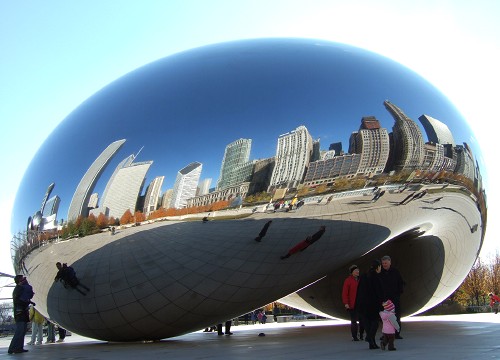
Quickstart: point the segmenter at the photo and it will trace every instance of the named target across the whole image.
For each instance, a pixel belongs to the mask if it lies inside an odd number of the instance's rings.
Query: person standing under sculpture
[[[233,334],[230,330],[232,324],[232,320],[227,320],[225,323],[225,332],[222,331],[222,327],[223,327],[222,323],[217,324],[217,329],[218,335],[233,335]]]
[[[381,264],[379,260],[373,260],[368,272],[360,276],[356,297],[355,307],[358,311],[362,322],[365,328],[366,334],[365,340],[369,343],[369,349],[379,349],[379,347],[376,343],[375,337],[378,329],[380,317],[379,312],[383,310],[382,304],[385,297],[380,275],[381,269]]]
[[[359,320],[358,312],[355,306],[356,297],[359,280],[359,268],[355,265],[349,266],[349,271],[350,275],[346,278],[343,285],[342,294],[342,301],[344,305],[350,316],[351,324],[351,330],[352,340],[355,341],[363,340],[364,326]],[[359,331],[359,338],[358,335],[358,329]]]
[[[32,324],[32,330],[31,341],[26,344],[31,345],[36,345],[34,344],[41,345],[43,342],[43,325],[46,319],[36,310],[33,305],[29,310],[29,318]]]
[[[53,323],[48,319],[46,319],[47,323],[47,339],[45,343],[54,343],[55,341],[55,327]]]
[[[24,340],[26,333],[29,320],[29,306],[30,302],[22,299],[23,291],[24,291],[23,287],[27,282],[26,278],[22,275],[16,275],[14,279],[16,285],[13,291],[13,295],[12,296],[13,300],[14,318],[16,323],[15,332],[8,349],[9,354],[28,352],[29,351],[24,349]]]
[[[391,299],[395,306],[395,312],[396,316],[400,329],[396,332],[395,339],[402,339],[400,334],[401,328],[401,295],[404,289],[405,283],[399,271],[391,265],[391,257],[387,255],[382,257],[381,261],[382,263],[382,268],[380,276],[384,290],[386,298],[383,300]]]

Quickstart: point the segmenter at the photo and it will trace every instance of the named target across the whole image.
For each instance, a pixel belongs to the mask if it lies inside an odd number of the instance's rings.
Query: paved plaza
[[[349,327],[346,321],[326,320],[310,320],[301,322],[273,323],[262,325],[246,325],[232,326],[233,336],[219,336],[215,333],[205,333],[201,331],[157,342],[145,343],[109,343],[82,337],[74,334],[61,343],[24,347],[30,352],[22,354],[8,355],[7,350],[10,341],[10,337],[0,339],[0,359],[14,358],[31,359],[117,359],[121,360],[136,359],[250,359],[258,358],[277,359],[361,359],[370,358],[417,359],[500,359],[500,315],[491,314],[482,314],[418,317],[408,318],[403,321],[403,340],[396,340],[397,351],[369,350],[366,342],[350,342]],[[262,332],[266,336],[258,336]]]

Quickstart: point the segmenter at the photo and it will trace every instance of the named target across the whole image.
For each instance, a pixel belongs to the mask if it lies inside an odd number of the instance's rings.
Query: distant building
[[[91,193],[92,193],[99,178],[110,161],[119,149],[122,147],[126,140],[125,139],[119,140],[112,143],[101,153],[91,165],[81,179],[76,189],[70,204],[67,217],[68,221],[76,220],[80,216],[86,217],[88,214],[88,204]]]
[[[161,199],[161,207],[165,209],[168,209],[170,206],[172,198],[173,193],[173,189],[168,189],[162,194]]]
[[[340,177],[350,178],[356,176],[361,162],[361,154],[343,154],[345,155],[335,157],[325,160],[321,160],[310,163],[305,176],[304,184],[308,186],[331,182]]]
[[[252,173],[252,166],[249,162],[249,159],[252,141],[251,139],[239,139],[226,146],[222,162],[219,179],[217,185],[217,189],[221,189],[225,187],[232,186],[241,182],[249,181]]]
[[[236,199],[236,198],[243,199],[247,196],[249,185],[248,181],[244,183],[240,183],[236,185],[217,190],[201,196],[197,196],[187,199],[186,203],[186,207],[192,207],[205,206],[210,205],[219,201],[230,201]]]
[[[320,160],[321,158],[320,144],[320,140],[318,138],[317,140],[313,140],[313,148],[310,160],[310,162]]]
[[[261,192],[265,192],[269,186],[275,164],[275,157],[265,159],[257,160],[256,159],[251,180],[248,191],[248,195],[252,195]]]
[[[136,157],[133,153],[120,162],[116,167],[108,181],[106,185],[100,200],[100,203],[103,204],[106,200],[107,195],[109,190],[109,188],[114,181],[114,179],[116,175],[119,171],[121,169],[129,166],[132,164]]]
[[[148,186],[146,192],[144,200],[143,213],[146,217],[152,212],[154,212],[158,208],[161,189],[164,180],[164,176],[159,176],[154,178]]]
[[[98,193],[92,193],[89,199],[88,207],[89,209],[93,209],[97,207],[99,198]]]
[[[301,183],[303,179],[312,154],[313,146],[312,138],[305,126],[300,126],[288,133],[279,136],[275,161],[275,165],[271,179],[270,188],[291,188],[295,187]]]
[[[334,151],[336,156],[339,156],[343,154],[342,145],[342,143],[341,142],[338,142],[330,144],[329,149],[330,150]]]
[[[332,158],[337,155],[335,150],[329,150],[327,151],[322,152],[320,160],[327,160]]]
[[[196,196],[196,192],[198,184],[202,169],[202,164],[198,162],[193,162],[188,165],[180,170],[178,172],[175,183],[173,188],[173,192],[170,207],[178,209],[187,207],[187,200]]]
[[[428,171],[435,172],[443,170],[444,166],[445,157],[444,156],[444,147],[442,144],[430,143],[425,143],[424,146],[424,160],[422,164],[422,169]]]
[[[455,172],[462,174],[468,178],[474,181],[475,175],[475,162],[472,153],[469,148],[465,143],[464,146],[460,145],[456,145],[457,159]]]
[[[197,192],[197,196],[200,196],[208,194],[210,192],[210,188],[212,180],[212,178],[207,178],[199,182]]]
[[[447,125],[440,121],[430,116],[424,114],[419,117],[419,119],[425,130],[428,138],[428,141],[432,143],[445,144],[451,144],[454,148],[455,142],[453,136]]]
[[[138,200],[144,185],[146,175],[153,161],[146,161],[144,162],[133,163],[118,170],[108,188],[108,193],[100,208],[100,212],[104,213],[106,216],[120,219],[128,209],[133,215],[137,208]]]
[[[375,175],[383,173],[389,157],[389,136],[386,128],[381,128],[379,121],[373,116],[362,117],[359,131],[352,133],[350,139],[349,153],[361,154],[360,164],[358,170],[358,174]]]
[[[43,217],[48,217],[52,215],[57,214],[59,208],[60,202],[61,201],[59,196],[55,195],[46,201],[43,213],[42,212]]]
[[[393,128],[394,154],[394,162],[395,170],[400,171],[420,169],[424,159],[424,144],[422,134],[417,124],[404,113],[400,108],[386,100],[383,104],[393,117],[395,121]]]

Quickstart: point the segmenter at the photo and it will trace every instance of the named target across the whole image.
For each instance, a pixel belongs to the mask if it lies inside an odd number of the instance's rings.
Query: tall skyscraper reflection
[[[158,176],[153,179],[147,188],[144,203],[144,207],[142,212],[147,216],[158,208],[160,196],[161,188],[164,180],[164,176]]]
[[[153,161],[147,161],[143,162],[133,163],[118,170],[116,174],[109,185],[107,196],[100,208],[100,212],[101,212],[110,217],[119,218],[128,210],[133,214],[136,208],[138,199],[144,185],[146,175]]]
[[[239,139],[226,146],[220,172],[220,176],[217,185],[217,189],[222,189],[249,180],[252,170],[251,166],[248,166],[252,140],[250,139]]]
[[[421,131],[416,123],[411,119],[397,106],[386,100],[383,104],[393,117],[395,121],[393,128],[395,170],[398,171],[414,170],[419,168],[423,162],[424,158],[424,143]]]
[[[374,175],[381,174],[385,169],[389,155],[389,138],[387,129],[381,127],[379,121],[372,116],[362,118],[359,131],[351,133],[350,142],[349,153],[356,153],[361,155],[360,165],[358,169],[358,174]]]
[[[419,118],[419,119],[425,130],[429,141],[433,143],[446,144],[451,144],[454,148],[455,144],[455,141],[452,134],[447,125],[440,121],[428,115],[423,114]]]
[[[202,164],[198,162],[193,162],[178,171],[174,186],[173,191],[170,207],[176,208],[178,209],[186,207],[188,199],[195,197],[198,184],[202,169]]]
[[[110,161],[119,149],[122,147],[126,140],[122,139],[112,143],[96,158],[82,178],[76,189],[69,207],[67,219],[70,220],[75,220],[80,216],[88,216],[88,203],[91,195],[99,178]]]
[[[295,187],[302,182],[307,167],[309,163],[313,148],[313,141],[311,136],[305,126],[300,126],[288,133],[279,136],[275,160],[275,167],[274,167],[270,185],[272,187]]]

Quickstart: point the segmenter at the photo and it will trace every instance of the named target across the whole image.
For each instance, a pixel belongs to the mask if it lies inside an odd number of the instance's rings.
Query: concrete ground
[[[17,358],[42,360],[47,359],[116,359],[123,360],[143,358],[184,359],[252,359],[256,358],[281,359],[356,359],[389,357],[395,359],[500,359],[500,315],[489,314],[416,317],[403,319],[402,335],[405,339],[396,341],[397,351],[369,350],[366,341],[351,342],[349,332],[349,326],[346,321],[326,320],[309,320],[300,322],[270,323],[263,325],[246,325],[232,326],[233,336],[219,336],[215,333],[205,333],[201,331],[157,342],[145,343],[110,343],[82,337],[75,334],[66,338],[65,343],[61,343],[24,347],[30,351],[23,354],[6,354],[11,337],[0,338],[0,359]],[[262,332],[266,336],[257,336]]]

